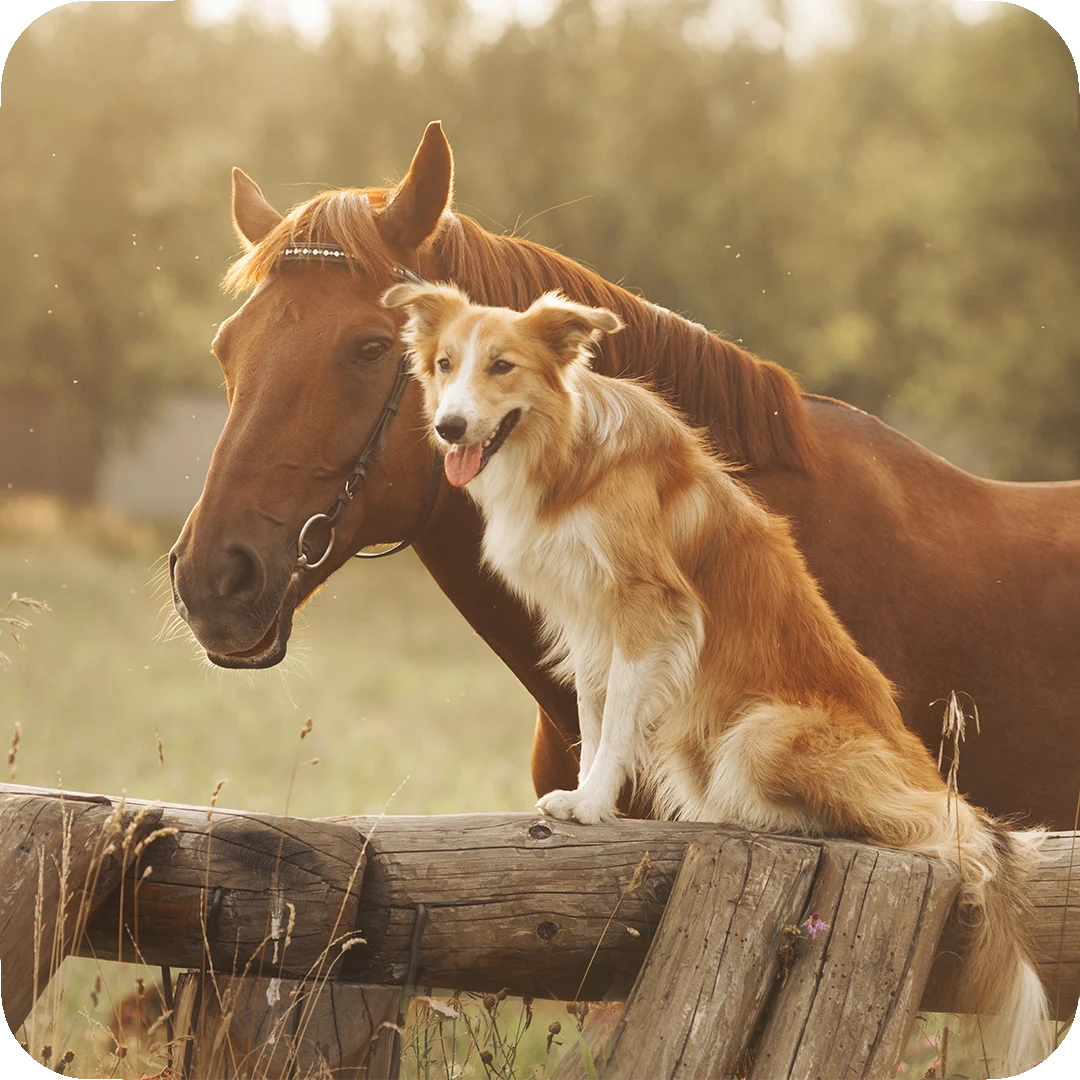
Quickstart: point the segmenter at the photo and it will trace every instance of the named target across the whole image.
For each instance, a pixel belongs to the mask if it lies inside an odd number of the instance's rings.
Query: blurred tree
[[[213,324],[229,307],[214,287],[222,265],[236,246],[228,225],[227,168],[274,104],[278,64],[303,53],[292,36],[275,36],[244,21],[212,30],[192,23],[186,4],[96,4],[56,10],[26,32],[13,49],[4,74],[5,103],[0,111],[0,202],[7,225],[7,257],[0,264],[0,385],[46,390],[58,411],[65,444],[59,488],[76,497],[92,497],[98,464],[108,446],[150,416],[159,395],[170,386],[217,383],[221,376],[205,353]]]
[[[458,206],[494,229],[516,229],[575,256],[799,372],[807,388],[836,395],[877,413],[966,466],[1008,479],[1080,476],[1080,325],[1073,317],[1080,280],[1080,181],[1076,137],[1076,75],[1064,45],[1041,19],[1009,5],[974,26],[960,22],[942,0],[895,5],[882,0],[851,0],[855,30],[850,43],[795,63],[783,51],[784,4],[762,0],[765,22],[736,24],[737,0],[559,0],[545,22],[481,37],[467,0],[403,0],[395,5],[339,4],[327,39],[314,45],[246,17],[221,26],[196,23],[187,4],[99,5],[53,11],[19,40],[7,65],[0,122],[0,204],[7,222],[6,259],[0,262],[0,386],[40,386],[61,403],[71,436],[71,459],[92,468],[108,442],[150,416],[154,398],[172,386],[219,380],[204,347],[229,304],[216,293],[218,274],[235,245],[228,223],[228,166],[240,163],[282,210],[322,186],[385,182],[402,173],[425,122],[440,116],[456,149]]]

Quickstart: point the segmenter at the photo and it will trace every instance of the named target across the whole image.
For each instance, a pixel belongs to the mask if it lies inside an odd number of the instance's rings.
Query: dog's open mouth
[[[454,444],[446,454],[444,460],[444,468],[447,479],[454,487],[463,487],[477,476],[501,447],[520,419],[522,409],[514,409],[504,416],[494,434],[489,438],[481,443],[469,445],[461,444]]]

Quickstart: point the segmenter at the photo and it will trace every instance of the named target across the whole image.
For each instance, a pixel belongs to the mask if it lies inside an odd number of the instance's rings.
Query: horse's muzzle
[[[211,662],[220,667],[249,669],[271,667],[280,662],[286,654],[295,609],[301,598],[300,575],[286,570],[272,576],[283,584],[269,586],[262,562],[252,550],[236,544],[224,548],[200,570],[192,559],[187,558],[178,543],[170,555],[169,566],[173,603],[177,612],[189,626]]]

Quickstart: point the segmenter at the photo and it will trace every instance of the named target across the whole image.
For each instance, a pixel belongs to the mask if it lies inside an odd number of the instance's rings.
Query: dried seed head
[[[295,927],[296,921],[296,907],[292,902],[286,901],[286,905],[289,910],[289,916],[287,924],[284,945],[284,949],[287,950],[291,943],[292,937],[292,933]]]
[[[16,721],[13,729],[7,761],[9,772],[9,780],[14,780],[17,773],[16,758],[21,737],[21,723]]]
[[[496,1000],[495,996],[488,994],[483,997],[482,1002],[485,1009],[490,1013],[494,1011],[496,1004]]]
[[[162,766],[164,765],[163,742],[160,733],[156,733],[156,742],[157,754],[159,762]]]
[[[509,988],[504,987],[498,991],[496,996],[498,1001],[504,1001],[509,993]]]
[[[34,611],[41,612],[47,612],[51,610],[48,603],[27,597],[20,597],[14,592],[11,597],[11,602],[18,603]]]
[[[52,1055],[52,1048],[51,1044],[44,1044],[41,1049],[41,1060],[43,1064],[47,1065],[51,1059]]]
[[[313,723],[312,718],[308,717],[300,731],[300,737],[301,741],[312,731]]]
[[[216,785],[212,793],[206,816],[207,821],[211,820],[213,810],[216,805],[217,798],[226,780],[223,777]]]
[[[481,1052],[480,1057],[484,1065],[489,1066],[493,1063],[493,1054],[489,1051],[485,1050]]]
[[[628,892],[637,892],[647,879],[653,868],[653,864],[650,855],[646,852],[635,869],[632,877],[627,889]]]
[[[554,1021],[549,1024],[548,1030],[550,1034],[555,1035],[559,1034],[561,1031],[561,1023],[558,1021]]]
[[[140,856],[145,849],[147,847],[156,840],[163,837],[178,835],[179,829],[176,827],[165,827],[153,831],[143,840],[136,845],[134,851],[136,857]]]

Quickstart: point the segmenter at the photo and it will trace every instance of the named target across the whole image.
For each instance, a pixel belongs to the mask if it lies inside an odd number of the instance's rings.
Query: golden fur
[[[459,427],[451,441],[435,437],[448,453],[448,478],[463,483],[485,514],[484,559],[541,617],[557,669],[577,690],[583,732],[578,789],[548,793],[538,804],[548,814],[589,823],[614,818],[619,791],[628,779],[644,786],[662,815],[781,832],[855,837],[944,859],[958,869],[969,935],[960,994],[970,1009],[1003,1016],[1011,1065],[1028,1065],[1040,1052],[1047,1014],[1046,996],[1027,956],[1025,882],[1032,869],[1037,834],[1014,833],[948,791],[924,745],[903,725],[891,684],[861,652],[820,594],[784,519],[767,512],[666,401],[636,382],[597,375],[587,364],[593,344],[622,325],[614,314],[546,294],[523,312],[475,306],[453,286],[399,285],[384,293],[383,304],[409,310],[404,332],[435,428]],[[521,415],[501,446],[472,475],[480,451],[514,413]]]

